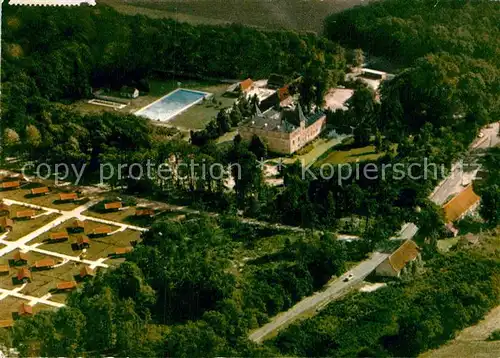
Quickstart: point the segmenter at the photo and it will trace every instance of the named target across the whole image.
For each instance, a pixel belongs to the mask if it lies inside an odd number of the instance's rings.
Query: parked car
[[[343,281],[346,282],[351,281],[353,279],[354,275],[352,273],[348,273],[346,277],[345,277]]]

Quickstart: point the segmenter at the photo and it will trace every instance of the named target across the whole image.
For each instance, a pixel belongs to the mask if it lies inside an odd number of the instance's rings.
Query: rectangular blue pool
[[[182,89],[177,89],[163,97],[134,113],[137,115],[143,116],[156,121],[168,121],[180,113],[199,102],[210,93],[192,90]]]

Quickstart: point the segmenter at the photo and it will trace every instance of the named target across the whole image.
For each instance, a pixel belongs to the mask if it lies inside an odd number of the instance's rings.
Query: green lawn
[[[376,153],[374,145],[370,145],[358,148],[354,148],[347,150],[335,150],[335,148],[324,158],[320,160],[315,164],[319,165],[328,163],[331,164],[337,164],[358,162],[371,161],[375,161],[381,157],[386,153]]]
[[[311,144],[315,147],[308,152],[302,155],[294,155],[293,157],[284,159],[283,162],[287,164],[295,162],[296,160],[303,161],[305,165],[307,165],[315,161],[334,146],[340,144],[341,140],[337,138],[330,138],[332,139],[324,138],[320,138],[315,141]]]

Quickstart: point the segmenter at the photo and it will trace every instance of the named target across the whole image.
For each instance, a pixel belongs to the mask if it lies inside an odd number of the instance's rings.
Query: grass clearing
[[[306,165],[314,162],[330,149],[337,145],[341,143],[341,139],[335,138],[320,138],[311,144],[315,147],[307,153],[302,155],[294,155],[293,157],[284,159],[283,162],[289,164],[294,162],[298,160]]]
[[[377,153],[374,145],[370,145],[358,148],[354,148],[347,150],[335,150],[335,148],[323,159],[319,160],[316,164],[318,165],[327,164],[337,164],[359,162],[370,161],[374,161],[382,157],[385,153],[381,152]]]
[[[72,203],[58,203],[60,190],[52,188],[49,194],[38,196],[30,196],[30,189],[26,188],[20,189],[0,192],[0,198],[3,199],[4,198],[24,202],[35,205],[62,210],[71,210],[83,204],[82,202]]]

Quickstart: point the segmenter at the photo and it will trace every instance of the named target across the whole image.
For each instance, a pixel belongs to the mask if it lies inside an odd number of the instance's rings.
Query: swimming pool
[[[199,102],[210,93],[192,90],[182,89],[177,89],[163,97],[141,109],[134,113],[137,115],[144,116],[152,120],[167,121],[173,118],[178,114]]]

